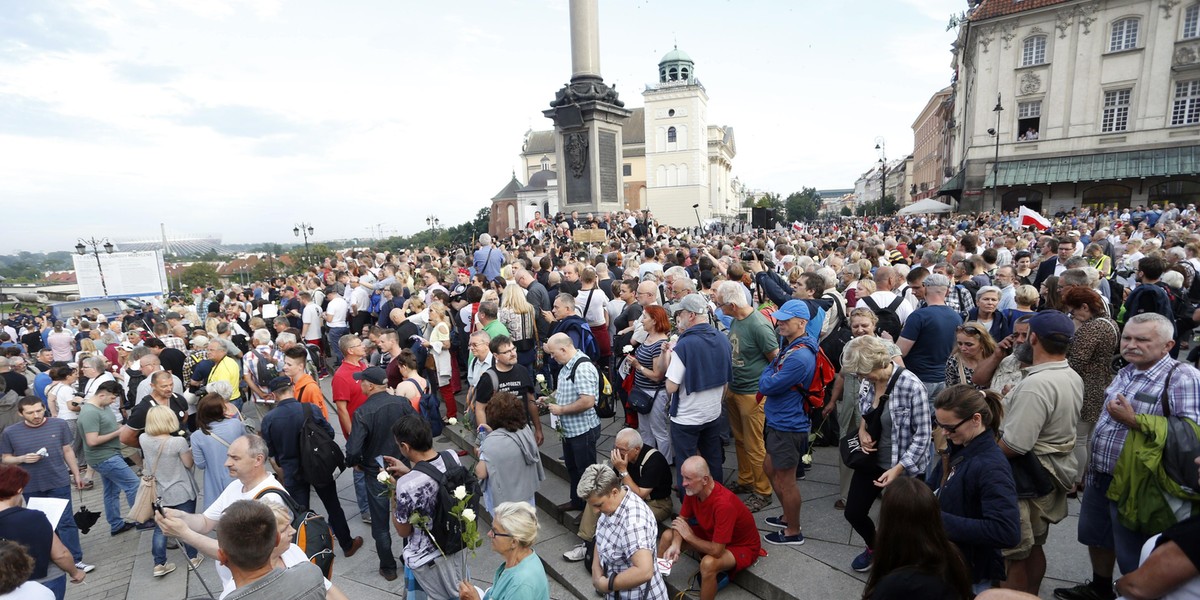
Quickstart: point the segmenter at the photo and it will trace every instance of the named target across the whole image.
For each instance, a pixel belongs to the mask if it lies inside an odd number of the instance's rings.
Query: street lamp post
[[[692,204],[692,207],[696,215],[697,220],[699,228],[703,231],[703,225],[698,211],[699,203]]]
[[[880,156],[879,161],[881,168],[881,189],[879,203],[876,210],[877,217],[882,211],[886,194],[887,169],[886,156],[886,145],[883,137],[877,137],[875,148]]]
[[[75,247],[77,254],[82,256],[87,253],[87,247],[91,246],[91,252],[95,258],[97,265],[104,295],[108,295],[107,288],[99,255],[98,247],[102,246],[107,254],[112,254],[114,249],[113,244],[106,238],[98,241],[95,237],[87,239],[79,239]]]
[[[994,136],[995,140],[994,144],[995,150],[993,165],[993,209],[997,209],[999,205],[998,190],[998,159],[1000,139],[1000,133],[1001,113],[1004,109],[1001,103],[1001,94],[998,93],[996,105],[993,110],[996,115],[996,125],[994,129],[989,129],[988,133]]]
[[[439,229],[440,223],[440,219],[433,215],[429,215],[426,219],[427,224],[435,233]]]
[[[305,246],[305,260],[310,263],[312,262],[309,250],[309,236],[314,234],[314,229],[311,224],[303,222],[294,226],[293,232],[296,237],[303,235]]]

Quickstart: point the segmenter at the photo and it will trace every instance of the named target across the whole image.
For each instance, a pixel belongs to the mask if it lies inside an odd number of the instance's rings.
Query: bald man
[[[730,578],[751,565],[764,553],[753,516],[741,500],[712,477],[706,461],[701,456],[691,456],[681,465],[682,483],[685,494],[680,513],[659,539],[658,557],[675,561],[685,545],[702,556],[700,563],[701,586],[700,600],[711,600],[716,597],[719,576]],[[695,526],[689,524],[694,519]]]
[[[549,338],[544,346],[545,352],[561,365],[553,404],[547,405],[550,414],[561,423],[563,434],[563,447],[564,457],[570,480],[570,500],[559,506],[560,510],[583,510],[585,502],[577,494],[576,489],[584,471],[587,467],[596,462],[596,449],[601,429],[599,419],[593,407],[599,392],[600,379],[599,372],[582,351],[577,349],[565,333],[556,333]],[[543,396],[538,399],[539,405],[544,405],[551,399]]]

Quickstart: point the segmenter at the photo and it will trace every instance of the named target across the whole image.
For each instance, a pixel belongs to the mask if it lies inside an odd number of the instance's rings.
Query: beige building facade
[[[983,0],[961,25],[955,48],[956,80],[951,88],[954,108],[952,154],[958,174],[941,186],[941,193],[961,193],[960,211],[1015,210],[1022,205],[1049,214],[1086,206],[1092,209],[1200,201],[1200,47],[1200,1],[1186,0]]]

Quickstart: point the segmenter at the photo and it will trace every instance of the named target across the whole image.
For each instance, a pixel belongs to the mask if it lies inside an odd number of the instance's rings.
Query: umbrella
[[[80,509],[74,513],[74,519],[79,530],[83,534],[87,534],[92,526],[95,525],[101,516],[99,512],[90,511],[83,502],[82,490],[77,490],[79,497]]]

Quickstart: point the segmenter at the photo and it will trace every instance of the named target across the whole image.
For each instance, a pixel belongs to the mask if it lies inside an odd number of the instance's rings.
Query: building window
[[[541,160],[541,170],[546,171],[550,169],[550,162],[548,157],[543,157]]]
[[[1131,89],[1104,91],[1104,105],[1102,117],[1102,132],[1118,132],[1127,130],[1129,108],[1131,93]]]
[[[1200,123],[1200,79],[1176,82],[1171,125],[1186,125]]]
[[[1137,48],[1137,42],[1139,23],[1139,19],[1135,18],[1126,18],[1113,23],[1111,31],[1109,52],[1113,52]]]
[[[622,168],[622,172],[623,176],[628,177],[632,175],[632,169],[630,163],[624,163]]]
[[[1023,42],[1021,66],[1028,66],[1044,64],[1046,61],[1046,43],[1047,37],[1043,35],[1028,38]]]
[[[1200,3],[1196,3],[1188,7],[1184,12],[1183,27],[1183,38],[1188,39],[1200,37]]]
[[[1200,201],[1200,183],[1189,180],[1172,180],[1149,187],[1149,200],[1154,203],[1165,204],[1173,201],[1179,206]]]
[[[673,126],[668,128],[667,133],[667,143],[677,143],[677,129]]]
[[[1040,135],[1040,121],[1041,101],[1036,101],[1022,102],[1018,104],[1018,141],[1030,141],[1039,139]]]
[[[676,67],[671,67],[669,70],[669,77],[668,77],[670,81],[678,81],[678,71]]]

